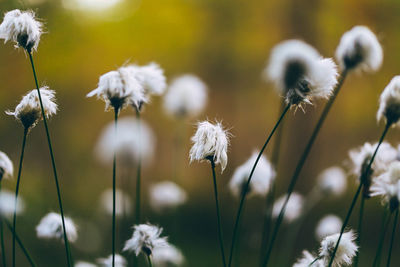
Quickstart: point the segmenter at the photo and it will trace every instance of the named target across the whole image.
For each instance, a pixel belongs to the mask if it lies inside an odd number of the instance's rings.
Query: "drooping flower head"
[[[122,190],[118,189],[116,189],[116,202],[115,215],[117,216],[121,216],[125,214],[128,215],[131,213],[132,203],[131,205],[131,200],[128,194],[125,194]],[[101,194],[100,201],[101,206],[108,215],[112,215],[113,213],[113,191],[111,188],[106,190]]]
[[[336,254],[334,258],[332,266],[336,267],[340,267],[344,265],[351,265],[353,257],[355,256],[358,249],[357,245],[354,242],[356,238],[355,234],[351,231],[343,233],[341,238]],[[331,235],[326,237],[322,240],[319,254],[323,259],[326,265],[328,264],[332,256],[339,237],[339,233]]]
[[[266,196],[270,189],[272,183],[276,177],[276,173],[272,165],[265,156],[261,156],[258,163],[257,167],[254,172],[248,188],[247,194],[252,195]],[[229,188],[234,196],[239,197],[242,195],[244,188],[247,182],[252,169],[258,155],[258,152],[253,152],[252,156],[242,165],[237,168],[234,173],[232,178],[229,183]]]
[[[150,205],[154,211],[159,212],[169,209],[177,207],[185,203],[187,199],[187,195],[185,191],[175,183],[168,181],[164,181],[155,184],[150,187]]]
[[[22,123],[25,128],[30,130],[42,119],[42,115],[39,97],[38,94],[37,89],[34,89],[24,96],[21,101],[16,107],[14,111],[6,111],[6,114],[13,116]],[[57,110],[57,105],[55,102],[55,93],[53,90],[49,90],[49,87],[46,86],[39,89],[43,105],[44,111],[46,118],[56,114]]]
[[[304,205],[304,197],[301,195],[295,192],[293,192],[290,197],[288,202],[286,206],[286,210],[284,216],[284,220],[286,223],[290,223],[296,220],[302,213]],[[275,202],[273,206],[272,217],[277,219],[286,199],[287,195],[283,195],[278,199]]]
[[[42,32],[43,24],[35,18],[35,13],[32,11],[21,11],[16,9],[6,13],[4,17],[3,21],[0,25],[0,38],[5,40],[5,42],[12,41],[18,46],[22,47],[30,52],[37,49],[40,39]]]
[[[339,196],[344,193],[345,189],[346,191],[347,183],[346,174],[342,168],[334,166],[329,168],[325,170],[319,175],[317,179],[318,181],[318,186],[322,193],[327,194],[331,194],[335,196]]]
[[[198,123],[198,127],[196,133],[191,139],[193,145],[190,151],[190,162],[196,160],[200,161],[207,160],[213,160],[217,164],[221,164],[221,173],[225,169],[228,161],[227,155],[227,151],[229,143],[229,134],[223,127],[221,123],[213,124],[207,121],[203,121]]]
[[[51,212],[44,216],[36,227],[36,231],[38,238],[63,240],[63,230],[62,219],[61,215],[53,212]],[[74,242],[78,239],[77,229],[74,222],[69,217],[64,217],[66,232],[69,242]]]
[[[0,151],[0,182],[1,182],[3,178],[8,179],[12,178],[13,174],[13,163],[5,153]]]
[[[315,230],[315,235],[318,240],[322,240],[323,239],[327,236],[340,232],[342,225],[342,221],[338,216],[334,215],[327,215],[324,217],[319,221],[317,226]]]
[[[285,99],[288,104],[295,105],[300,105],[303,103],[311,103],[312,98],[328,98],[332,93],[333,89],[337,83],[337,71],[335,63],[330,58],[323,59],[317,51],[309,45],[299,40],[290,40],[279,44],[272,50],[269,63],[264,73],[266,78],[274,83],[279,92]]]
[[[305,249],[302,253],[302,257],[297,260],[293,267],[309,267],[311,263],[314,263],[310,266],[315,267],[325,267],[324,263],[322,260],[318,260],[316,261],[314,260],[318,257],[306,250]]]
[[[342,70],[359,70],[369,72],[374,72],[378,70],[382,64],[383,58],[383,51],[381,46],[374,33],[368,28],[364,26],[356,26],[342,36],[339,44],[336,50],[336,58]]]
[[[156,266],[160,267],[181,266],[184,262],[185,261],[184,257],[182,253],[179,249],[172,245],[168,244],[167,246],[157,247],[153,250],[152,257],[153,262]]]
[[[395,76],[386,87],[382,93],[380,97],[380,101],[379,108],[377,113],[377,117],[378,121],[384,120],[388,125],[398,124],[400,117],[400,76]]]
[[[0,192],[0,215],[5,217],[10,218],[12,217],[14,212],[15,198],[15,192],[12,192],[6,189],[2,189]],[[19,195],[16,210],[16,214],[21,214],[25,209],[25,203],[24,199],[20,196]]]
[[[147,255],[151,255],[153,250],[158,247],[167,246],[168,244],[166,237],[160,237],[162,232],[162,228],[149,224],[134,225],[134,231],[131,239],[127,240],[124,247],[123,251],[133,251],[137,256],[142,252]]]
[[[100,267],[111,267],[113,266],[112,261],[112,255],[108,256],[110,257],[105,258],[101,258],[97,259],[97,263],[98,263]],[[127,266],[127,262],[125,258],[122,256],[118,254],[115,254],[115,267],[125,267]]]
[[[197,77],[191,74],[187,74],[179,77],[173,80],[164,98],[164,107],[167,113],[178,118],[183,117],[194,117],[200,114],[203,110],[206,104],[207,100],[207,87],[204,82]]]

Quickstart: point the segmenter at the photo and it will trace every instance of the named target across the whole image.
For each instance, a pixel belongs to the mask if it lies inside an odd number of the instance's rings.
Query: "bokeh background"
[[[35,56],[40,84],[56,90],[60,112],[50,120],[50,127],[61,183],[65,212],[77,222],[80,236],[76,244],[72,245],[74,258],[93,262],[96,258],[108,256],[111,250],[111,218],[102,212],[99,202],[100,193],[111,186],[112,167],[100,164],[94,155],[94,147],[103,127],[113,119],[112,112],[104,112],[103,102],[85,98],[86,94],[96,87],[99,76],[127,62],[142,64],[155,61],[164,68],[168,81],[182,73],[194,73],[203,79],[209,87],[209,101],[206,109],[200,117],[181,123],[165,115],[161,97],[155,98],[144,110],[143,119],[152,127],[157,139],[156,155],[151,164],[143,170],[143,220],[162,226],[170,241],[184,252],[187,266],[219,266],[220,262],[210,165],[195,163],[189,165],[188,152],[196,121],[208,118],[221,120],[232,134],[228,167],[222,175],[218,174],[225,246],[229,248],[238,201],[230,195],[227,185],[235,168],[246,160],[254,149],[259,148],[275,122],[279,111],[280,100],[273,88],[262,80],[261,75],[272,47],[280,41],[291,38],[299,38],[316,47],[324,56],[332,57],[342,34],[356,24],[368,25],[378,36],[384,49],[385,57],[381,70],[375,74],[351,74],[332,109],[300,177],[296,190],[303,194],[309,193],[319,172],[332,165],[343,164],[348,158],[348,151],[368,141],[377,141],[383,126],[377,124],[375,117],[380,93],[393,76],[399,73],[400,65],[399,45],[400,41],[400,2],[396,0],[312,0],[306,1],[290,0],[68,0],[0,0],[0,9],[2,13],[12,9],[33,9],[44,22],[46,30]],[[29,135],[24,164],[20,194],[26,201],[26,212],[18,218],[18,231],[39,266],[65,266],[64,246],[59,242],[38,240],[34,229],[37,223],[48,211],[59,211],[44,128],[41,122]],[[324,104],[319,102],[307,107],[305,113],[291,111],[285,122],[277,184],[278,196],[286,191],[288,181]],[[287,226],[282,227],[274,254],[274,266],[286,266],[293,263],[303,249],[317,250],[319,245],[314,236],[314,229],[318,220],[328,212],[344,217],[356,186],[355,179],[349,179],[349,190],[343,198],[323,200],[305,221],[292,253],[284,242]],[[27,55],[7,44],[0,47],[0,110],[13,109],[23,94],[35,87]],[[236,266],[257,266],[264,205],[265,199],[253,198],[246,203],[239,253],[236,259]],[[176,180],[189,194],[188,202],[175,212],[157,216],[147,205],[147,192],[149,185],[162,180]],[[367,200],[360,266],[369,266],[375,252],[382,209],[377,199]],[[23,131],[22,126],[4,112],[0,112],[0,147],[17,165]],[[117,225],[122,236],[118,240],[118,250],[131,233],[129,222]],[[175,141],[179,133],[184,135],[184,152],[176,154]],[[397,147],[399,132],[394,129],[388,134],[388,140]],[[5,188],[15,190],[15,179],[3,183]],[[7,234],[7,253],[11,256],[11,234]],[[27,266],[23,255],[18,251],[19,266]],[[180,178],[173,175],[176,162],[179,162]],[[400,264],[400,256],[394,252],[393,266]],[[121,116],[135,115],[132,110],[125,110]],[[399,252],[400,240],[396,240],[394,251]],[[134,195],[134,182],[131,187],[124,190]],[[356,226],[355,215],[349,226]],[[265,154],[271,154],[271,145]]]

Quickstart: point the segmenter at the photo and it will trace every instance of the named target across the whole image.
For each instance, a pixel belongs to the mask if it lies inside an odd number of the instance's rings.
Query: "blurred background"
[[[141,116],[151,127],[157,139],[154,160],[143,169],[143,220],[162,226],[171,243],[181,249],[186,259],[186,266],[220,266],[220,253],[217,241],[215,207],[210,167],[208,163],[189,163],[190,136],[194,133],[196,120],[220,119],[232,134],[228,166],[222,175],[217,172],[226,250],[229,248],[238,202],[230,193],[227,185],[236,167],[246,161],[254,149],[260,148],[279,115],[280,100],[272,86],[264,82],[261,75],[272,47],[284,39],[299,38],[314,46],[326,57],[332,57],[342,34],[357,24],[369,26],[377,34],[384,49],[384,64],[377,74],[350,74],[330,113],[302,172],[296,191],[305,195],[311,191],[317,175],[325,168],[345,162],[348,158],[348,151],[369,141],[376,142],[383,128],[375,121],[379,95],[393,76],[399,74],[400,56],[398,52],[400,40],[400,2],[396,0],[320,0],[301,1],[296,0],[72,0],[0,0],[1,13],[14,9],[33,9],[45,24],[45,33],[34,56],[40,84],[56,90],[59,112],[49,123],[59,173],[65,211],[79,226],[79,239],[72,246],[74,259],[94,262],[96,258],[108,256],[111,251],[111,217],[103,212],[99,200],[102,192],[111,187],[112,166],[99,163],[94,154],[94,149],[103,127],[113,120],[113,112],[104,112],[104,102],[86,98],[86,94],[97,86],[99,76],[122,65],[128,61],[142,65],[154,61],[161,65],[169,81],[180,74],[191,73],[198,75],[208,86],[208,106],[199,118],[179,122],[165,114],[161,97],[154,97]],[[18,218],[18,231],[39,266],[63,266],[65,259],[63,243],[39,240],[36,236],[35,227],[41,218],[50,211],[59,211],[43,124],[41,123],[29,134],[23,169],[20,194],[26,204],[26,211]],[[292,110],[285,120],[277,182],[277,196],[285,192],[290,178],[324,104],[322,101],[306,107],[305,112]],[[345,216],[357,184],[354,178],[349,179],[347,193],[342,197],[325,199],[315,207],[304,223],[293,253],[287,248],[293,245],[284,243],[287,226],[282,227],[274,253],[273,266],[290,266],[304,249],[317,250],[320,244],[313,235],[317,220],[329,213]],[[14,108],[24,94],[35,87],[27,55],[9,43],[0,47],[0,111]],[[246,204],[241,234],[239,254],[235,259],[235,266],[257,266],[265,203],[265,198],[251,198]],[[182,186],[188,194],[188,202],[178,209],[164,214],[153,213],[148,204],[148,186],[161,180],[173,180]],[[367,200],[360,266],[368,266],[375,254],[382,209],[378,199]],[[0,112],[0,150],[7,152],[17,168],[23,132],[23,127],[10,116]],[[118,251],[132,232],[130,218],[124,223],[118,222]],[[386,139],[397,147],[399,133],[393,128]],[[176,138],[179,133],[184,135],[184,151],[177,153]],[[4,188],[14,191],[16,179],[3,182]],[[127,193],[134,197],[134,173],[130,187],[123,187]],[[19,266],[29,266],[18,249]],[[11,256],[11,235],[7,232],[7,253]],[[400,264],[400,254],[394,253],[393,266]],[[120,116],[133,116],[134,112],[128,108]],[[400,251],[400,240],[396,240],[394,251]],[[180,177],[174,177],[177,161]],[[355,214],[349,227],[356,227]],[[265,154],[271,155],[271,145]]]

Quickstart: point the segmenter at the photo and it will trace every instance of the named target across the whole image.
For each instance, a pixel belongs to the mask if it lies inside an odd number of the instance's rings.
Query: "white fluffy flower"
[[[102,267],[112,267],[112,255],[108,256],[110,257],[105,258],[101,258],[97,259],[98,264]],[[125,267],[127,266],[127,262],[125,258],[118,254],[115,254],[115,267]]]
[[[3,188],[0,192],[0,214],[3,216],[8,217],[12,217],[14,212],[15,200],[15,193],[7,190]],[[25,203],[24,199],[20,196],[18,197],[16,213],[18,214],[22,213],[25,209]]]
[[[155,137],[150,127],[142,120],[139,121],[133,117],[122,117],[118,122],[117,136],[115,136],[115,127],[114,122],[109,123],[102,132],[95,149],[95,153],[99,160],[104,163],[107,164],[113,161],[114,150],[116,152],[118,158],[125,164],[129,165],[137,162],[141,159],[144,164],[150,163],[154,153],[155,145]]]
[[[378,70],[382,64],[383,58],[383,51],[381,46],[374,33],[368,28],[364,26],[355,26],[349,31],[344,33],[336,50],[336,58],[338,61],[341,68],[349,70],[352,69],[370,72],[374,72]]]
[[[123,251],[132,251],[138,256],[142,252],[147,255],[151,255],[153,250],[158,247],[167,246],[168,244],[166,237],[160,237],[163,229],[153,225],[147,224],[134,225],[134,231],[131,239],[127,240],[123,249]]]
[[[0,38],[5,40],[5,42],[9,41],[13,41],[17,46],[21,46],[29,52],[37,49],[40,39],[42,32],[43,24],[36,19],[35,18],[35,13],[32,11],[21,11],[16,9],[6,13],[4,17],[3,21],[0,26]]]
[[[264,72],[265,77],[269,80],[275,83],[276,87],[285,98],[287,103],[298,105],[296,104],[309,103],[314,97],[323,98],[328,98],[332,93],[333,89],[337,83],[337,69],[333,60],[327,58],[323,59],[317,51],[309,45],[299,40],[289,40],[279,44],[272,50],[269,63]]]
[[[352,230],[343,234],[340,241],[332,266],[336,267],[340,267],[344,265],[350,265],[354,256],[356,255],[358,248],[354,241],[356,239],[355,235]],[[324,238],[321,243],[320,253],[319,254],[323,259],[326,265],[330,260],[339,237],[339,233],[331,235]]]
[[[202,80],[195,76],[190,74],[186,74],[177,78],[173,80],[164,98],[164,107],[167,113],[176,117],[194,117],[200,114],[203,110],[206,104],[207,100],[207,87]]]
[[[131,202],[130,197],[121,190],[120,189],[116,189],[116,207],[115,212],[116,216],[121,216],[125,214],[127,215],[131,213]],[[113,213],[113,193],[112,189],[108,189],[102,193],[100,199],[101,206],[107,214],[112,215]]]
[[[340,232],[342,225],[342,219],[335,215],[327,215],[320,220],[315,230],[315,235],[318,240],[321,240],[327,236]]]
[[[385,88],[381,94],[379,108],[377,114],[377,120],[380,121],[384,119],[386,123],[391,124],[398,124],[400,117],[400,76],[395,76]]]
[[[30,91],[27,95],[23,96],[19,104],[16,106],[15,111],[6,111],[6,114],[13,116],[22,123],[25,128],[30,129],[34,127],[42,118],[41,108],[38,94],[37,89],[33,89],[35,90]],[[55,102],[55,93],[53,90],[49,90],[49,87],[46,86],[39,89],[46,118],[56,114],[57,110],[57,105]]]
[[[96,267],[96,265],[91,263],[82,261],[79,261],[75,263],[74,266],[75,267]]]
[[[253,195],[266,196],[270,189],[272,183],[276,177],[276,173],[272,165],[265,156],[261,156],[261,157],[255,170],[249,185],[248,194]],[[258,152],[253,152],[252,156],[242,165],[237,168],[234,173],[232,178],[229,183],[229,188],[233,195],[240,197],[243,192],[245,186],[249,177],[251,171],[258,155]]]
[[[334,194],[332,195],[338,196],[344,193],[346,189],[347,185],[347,180],[346,175],[343,169],[339,167],[330,167],[322,172],[318,177],[318,186],[323,193]]]
[[[172,182],[168,181],[164,181],[153,185],[150,188],[150,205],[155,211],[160,212],[166,209],[174,208],[181,205],[185,203],[187,199],[187,195],[185,191],[176,184]]]
[[[54,238],[55,239],[63,240],[63,230],[62,219],[61,215],[53,212],[51,212],[44,216],[36,227],[36,231],[38,238],[50,239]],[[77,229],[74,223],[69,217],[64,217],[65,224],[67,237],[69,242],[74,242],[78,239]]]
[[[382,196],[382,203],[389,206],[392,212],[399,207],[400,199],[400,162],[396,161],[396,162],[391,163],[387,171],[378,177],[374,179],[371,188],[371,196]]]
[[[0,151],[0,183],[4,177],[4,179],[8,179],[12,178],[13,174],[13,163],[5,153]]]
[[[225,130],[223,128],[222,124],[220,123],[213,124],[207,121],[203,121],[198,123],[198,127],[196,133],[191,139],[193,145],[190,151],[190,162],[195,160],[202,161],[211,158],[214,160],[215,164],[221,164],[221,172],[223,172],[226,167],[228,159],[227,156],[227,151],[229,143],[229,133]]]
[[[153,251],[152,258],[154,264],[159,267],[181,266],[184,262],[184,257],[181,251],[174,246],[169,244],[170,245],[160,247],[156,247]]]
[[[163,94],[166,88],[166,80],[163,69],[156,63],[154,62],[144,66],[130,65],[127,67],[132,69],[136,78],[142,86],[144,91],[144,94],[147,99],[152,95],[159,95]]]
[[[303,196],[295,192],[293,192],[290,197],[286,207],[286,210],[284,216],[284,220],[288,223],[290,223],[297,219],[302,213],[304,204],[304,200]],[[272,214],[273,218],[277,218],[284,204],[287,195],[283,195],[278,199],[274,202]]]
[[[314,267],[325,267],[325,266],[322,260],[313,261],[318,257],[305,250],[302,253],[302,257],[298,259],[296,263],[292,266],[295,267],[309,267],[312,262],[314,262],[311,266]]]

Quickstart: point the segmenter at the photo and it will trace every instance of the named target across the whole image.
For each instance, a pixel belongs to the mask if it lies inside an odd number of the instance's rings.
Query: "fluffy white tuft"
[[[123,249],[123,251],[132,251],[138,256],[142,252],[147,255],[151,255],[153,250],[158,247],[167,246],[168,244],[166,237],[160,237],[163,229],[153,225],[147,224],[134,225],[134,231],[131,239],[127,240]]]
[[[118,254],[115,254],[115,263],[114,267],[125,267],[127,266],[127,262],[125,258],[122,256]],[[97,259],[97,261],[100,266],[101,267],[112,267],[112,255],[108,256],[110,257],[105,258],[101,258]]]
[[[9,179],[12,178],[13,174],[13,170],[14,170],[12,161],[9,158],[5,153],[0,151],[0,183],[3,178],[5,179]]]
[[[356,255],[358,248],[354,241],[355,241],[356,237],[352,230],[348,232],[343,233],[333,262],[333,267],[340,267],[344,265],[351,265],[353,257]],[[319,254],[323,259],[326,265],[330,260],[339,237],[339,233],[336,234],[330,235],[326,237],[322,240]]]
[[[382,196],[382,204],[389,205],[389,208],[393,211],[399,207],[400,199],[400,162],[397,161],[390,164],[387,171],[382,174],[378,177],[374,179],[371,188],[371,196]]]
[[[152,95],[159,95],[163,94],[167,86],[166,83],[166,78],[164,75],[164,70],[156,63],[153,62],[144,66],[132,65],[128,66],[134,70],[136,78],[143,87],[145,96],[148,98]]]
[[[183,265],[183,264],[185,260],[183,255],[181,251],[174,246],[169,244],[170,245],[159,247],[157,247],[153,250],[152,257],[153,262],[156,266],[161,267],[179,266]]]
[[[62,219],[61,215],[53,212],[51,212],[44,216],[36,227],[36,231],[38,238],[49,239],[53,239],[63,240],[63,230]],[[67,237],[69,242],[75,242],[78,237],[76,225],[74,223],[69,217],[64,217],[65,224]]]
[[[75,267],[97,267],[96,265],[91,263],[82,261],[79,261],[75,263],[74,266]]]
[[[320,220],[315,230],[315,235],[318,241],[323,239],[327,236],[340,232],[342,225],[342,219],[335,215],[327,215]]]
[[[331,194],[335,196],[339,196],[344,193],[347,187],[347,181],[346,174],[342,168],[338,167],[334,166],[336,167],[331,167],[323,171],[318,177],[318,186],[320,190],[324,193]]]
[[[400,117],[400,76],[395,76],[385,88],[382,93],[380,97],[379,106],[377,113],[377,120],[380,121],[384,119],[386,123],[393,124],[398,124]]]
[[[314,260],[318,257],[306,250],[305,249],[302,253],[302,257],[297,260],[293,267],[309,267],[311,263],[314,263],[310,266],[315,267],[325,267],[325,266],[322,260],[318,260],[314,262]]]
[[[116,189],[116,207],[115,212],[116,216],[129,215],[131,212],[131,200],[128,194],[125,194],[122,190],[118,189]],[[111,188],[106,190],[101,194],[100,200],[101,206],[108,215],[112,215],[113,213],[113,192]]]
[[[290,197],[287,204],[286,209],[284,216],[284,220],[286,223],[290,223],[294,221],[302,214],[304,203],[304,197],[301,195],[295,192],[293,192]],[[273,218],[277,218],[283,206],[286,199],[287,195],[283,195],[278,199],[274,202],[272,214]]]
[[[0,192],[0,214],[3,216],[10,218],[13,216],[15,203],[15,193],[7,190],[3,188]],[[21,214],[25,209],[25,203],[24,199],[20,196],[18,198],[17,206],[16,210],[17,214]]]
[[[164,181],[158,183],[151,186],[149,191],[150,201],[150,205],[154,211],[159,212],[179,206],[185,203],[187,199],[187,195],[185,191],[176,184],[172,182],[168,181]]]

